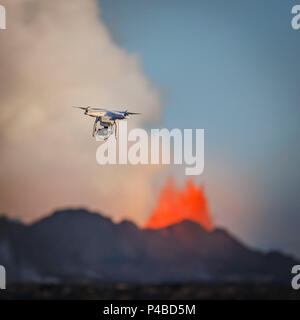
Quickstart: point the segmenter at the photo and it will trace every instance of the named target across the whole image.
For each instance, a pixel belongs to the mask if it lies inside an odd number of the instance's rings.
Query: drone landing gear
[[[93,127],[92,136],[94,137],[98,129],[97,128],[97,124],[100,120],[100,119],[98,116],[95,120]]]
[[[117,141],[118,133],[118,120],[115,120],[114,124],[115,138]]]

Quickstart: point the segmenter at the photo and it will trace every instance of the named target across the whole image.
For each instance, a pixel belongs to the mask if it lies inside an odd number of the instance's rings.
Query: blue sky
[[[206,169],[201,181],[206,184],[215,219],[219,225],[226,226],[248,243],[266,248],[280,248],[300,256],[300,237],[298,233],[300,203],[299,199],[300,179],[299,171],[300,155],[299,145],[300,93],[300,32],[291,28],[291,8],[298,1],[264,0],[242,1],[238,0],[218,1],[212,0],[198,1],[166,0],[162,1],[124,0],[100,0],[101,18],[108,28],[115,42],[131,54],[138,54],[145,74],[161,90],[164,107],[162,125],[168,128],[205,128]],[[240,208],[242,212],[226,216],[216,199],[218,184],[228,184],[239,199],[247,198]],[[219,177],[215,168],[221,168]]]

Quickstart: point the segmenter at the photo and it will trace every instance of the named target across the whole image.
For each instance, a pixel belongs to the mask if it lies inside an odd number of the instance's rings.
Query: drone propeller
[[[89,107],[75,106],[72,107],[77,108],[84,110],[87,110]]]
[[[87,107],[83,106],[73,106],[74,108],[78,108],[84,110],[91,109],[89,110],[100,111],[109,111],[107,110],[102,108],[98,108],[90,106],[85,106]]]
[[[127,110],[125,112],[126,115],[138,115],[142,113],[130,112]]]

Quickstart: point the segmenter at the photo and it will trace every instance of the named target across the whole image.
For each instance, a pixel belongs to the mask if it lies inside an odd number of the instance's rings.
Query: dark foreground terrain
[[[300,290],[297,291],[286,285],[266,284],[191,284],[165,285],[145,285],[121,284],[92,284],[72,285],[68,284],[60,285],[48,285],[44,284],[40,285],[34,284],[12,285],[8,285],[6,290],[0,290],[0,299],[6,300],[17,299],[82,299],[92,300],[113,299],[215,299],[300,299]]]

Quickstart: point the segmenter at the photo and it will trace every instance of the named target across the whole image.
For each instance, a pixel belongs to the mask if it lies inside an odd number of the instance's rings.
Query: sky
[[[299,211],[300,203],[298,192],[300,186],[299,113],[300,32],[291,28],[291,10],[296,1],[264,0],[243,1],[237,0],[203,0],[194,1],[164,0],[75,0],[69,1],[1,0],[7,11],[7,30],[0,30],[0,98],[1,102],[0,127],[0,213],[31,223],[61,208],[84,207],[102,213],[116,221],[128,219],[142,226],[155,207],[157,194],[169,175],[173,175],[177,184],[181,185],[185,182],[184,166],[98,166],[95,157],[97,144],[91,137],[92,120],[82,116],[72,105],[125,106],[143,114],[129,121],[131,127],[201,128],[205,130],[205,168],[203,174],[193,178],[197,184],[204,186],[213,220],[216,227],[224,227],[249,245],[265,249],[280,249],[300,257]]]
[[[230,0],[225,2],[219,0],[179,1],[100,0],[101,18],[110,31],[115,42],[127,51],[138,55],[145,73],[160,89],[163,99],[162,126],[169,128],[205,128],[205,173],[199,178],[205,185],[215,221],[218,225],[225,226],[251,244],[267,248],[281,248],[300,256],[300,239],[298,235],[300,202],[299,198],[300,176],[299,172],[300,154],[299,146],[300,92],[299,76],[300,68],[300,32],[291,28],[291,9],[298,1],[271,1],[264,0],[246,1]],[[174,171],[180,180],[181,173]]]

